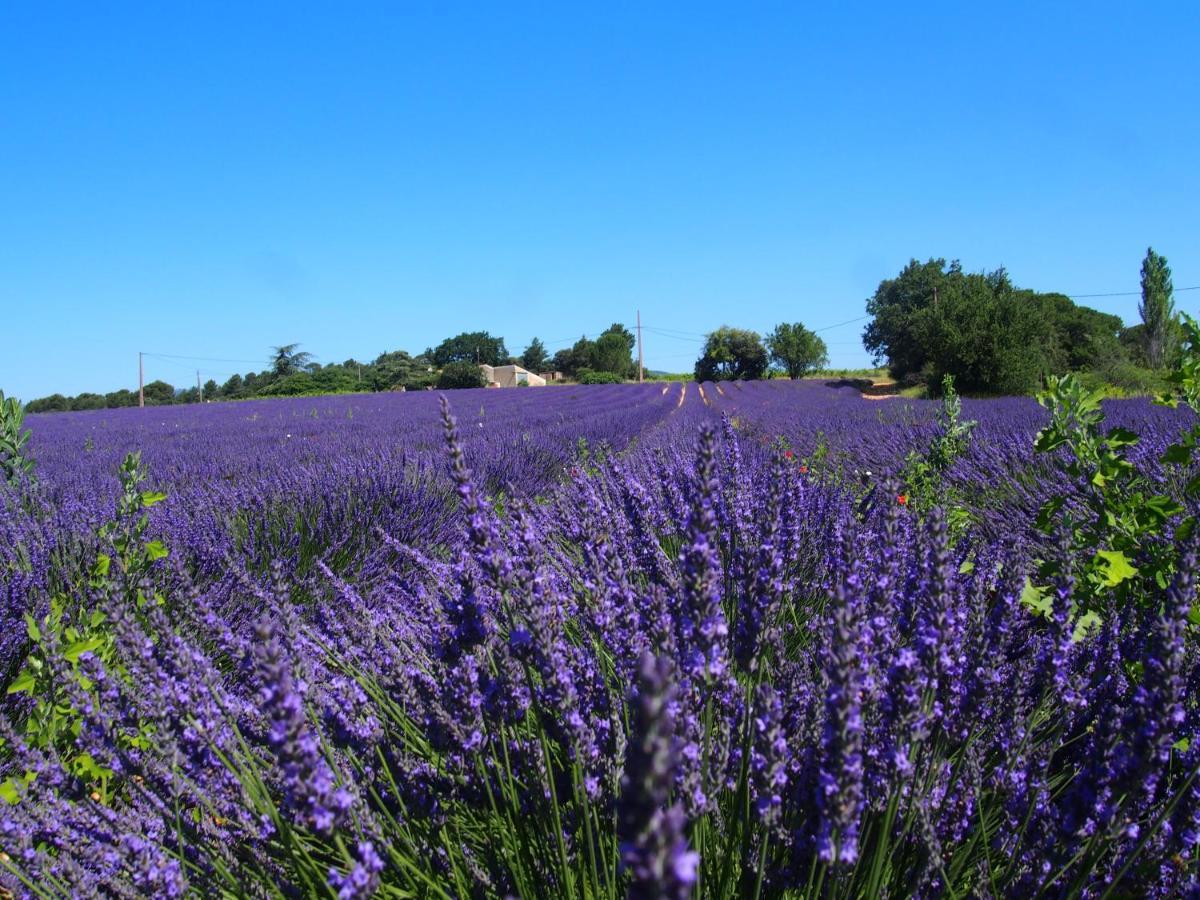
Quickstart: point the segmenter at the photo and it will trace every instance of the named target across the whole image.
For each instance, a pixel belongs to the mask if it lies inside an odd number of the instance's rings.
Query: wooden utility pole
[[[196,379],[198,394],[198,398],[199,402],[203,403],[203,390],[201,384],[200,371],[196,369]]]
[[[139,382],[138,403],[139,407],[144,407],[144,373],[143,352],[139,350]]]
[[[638,377],[639,383],[644,382],[644,363],[642,339],[642,330],[640,322],[640,310],[637,310],[637,329],[638,351]]]

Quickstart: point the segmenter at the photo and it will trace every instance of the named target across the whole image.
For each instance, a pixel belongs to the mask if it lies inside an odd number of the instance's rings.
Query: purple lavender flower
[[[631,727],[618,809],[618,835],[620,839],[622,866],[630,875],[628,896],[640,900],[655,898],[687,898],[697,878],[698,855],[689,850],[684,834],[685,818],[678,804],[669,805],[675,762],[672,740],[674,725],[670,707],[675,693],[669,662],[646,653],[642,659],[637,692],[630,697]]]

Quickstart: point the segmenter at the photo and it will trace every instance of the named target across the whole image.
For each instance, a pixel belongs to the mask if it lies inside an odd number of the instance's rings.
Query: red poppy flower
[[[790,450],[786,450],[784,453],[785,459],[792,460],[794,457],[794,452]]]
[[[897,502],[902,505],[906,505],[908,502],[908,496],[905,494],[898,494],[897,497]]]
[[[802,474],[807,474],[809,470],[807,466],[802,464],[799,468],[799,472]]]

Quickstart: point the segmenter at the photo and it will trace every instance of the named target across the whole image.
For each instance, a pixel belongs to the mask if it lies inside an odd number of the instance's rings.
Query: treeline
[[[990,272],[967,273],[958,261],[932,259],[924,263],[913,260],[894,279],[884,279],[866,305],[872,319],[863,334],[864,345],[902,386],[921,387],[935,394],[949,374],[960,391],[976,395],[1015,395],[1036,392],[1049,374],[1079,373],[1087,386],[1111,388],[1118,393],[1152,393],[1165,389],[1164,373],[1179,358],[1184,334],[1174,306],[1171,272],[1165,258],[1149,248],[1141,268],[1140,323],[1128,328],[1120,317],[1080,305],[1064,294],[1018,288],[1003,267]],[[784,324],[764,338],[751,331],[724,326],[709,334],[694,370],[696,380],[759,379],[781,371],[795,378],[827,364],[821,339],[800,324]]]
[[[1174,307],[1170,270],[1164,257],[1149,249],[1142,267],[1141,324],[1127,328],[1120,317],[1079,305],[1062,293],[1043,293],[1016,287],[1005,269],[967,274],[958,262],[934,258],[924,263],[912,260],[896,278],[883,281],[866,305],[873,318],[864,331],[864,344],[899,382],[910,385],[921,384],[935,390],[948,373],[962,392],[997,395],[1030,393],[1038,389],[1047,375],[1081,371],[1093,380],[1129,392],[1147,392],[1159,386],[1162,372],[1178,357],[1183,334]]]
[[[564,378],[587,383],[620,382],[637,375],[632,353],[637,340],[629,329],[616,322],[594,339],[584,336],[571,347],[550,356],[541,340],[534,337],[520,356],[510,355],[503,338],[482,331],[460,333],[415,356],[401,349],[384,353],[368,363],[350,358],[340,363],[322,364],[296,343],[275,347],[264,371],[235,374],[220,384],[211,379],[199,387],[179,389],[164,380],[154,380],[144,385],[145,404],[151,406],[270,397],[339,393],[448,389],[485,386],[479,365],[517,364],[536,374],[555,372]],[[121,389],[104,394],[87,392],[72,397],[56,393],[27,403],[25,409],[29,413],[103,409],[138,406],[139,398],[137,389]]]

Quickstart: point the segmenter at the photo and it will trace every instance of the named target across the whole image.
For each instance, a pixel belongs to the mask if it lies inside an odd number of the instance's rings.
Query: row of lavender
[[[257,896],[657,896],[1103,893],[1114,888],[1176,893],[1195,883],[1197,834],[1195,656],[1186,638],[1195,552],[1168,534],[1181,556],[1174,578],[1147,603],[1129,603],[1084,632],[1071,617],[1073,550],[1035,532],[1032,513],[1068,482],[1063,459],[1031,450],[1046,415],[1029,401],[967,402],[980,427],[948,477],[972,511],[968,532],[952,540],[939,510],[918,518],[894,477],[935,431],[933,404],[870,401],[823,385],[765,384],[455,393],[457,426],[440,435],[435,397],[338,398],[50,418],[33,423],[39,485],[5,501],[4,572],[10,616],[35,605],[41,626],[9,639],[15,661],[33,653],[39,690],[14,694],[5,718],[7,806],[0,811],[0,845],[12,890],[33,895],[235,894]],[[1189,416],[1126,402],[1108,411],[1146,436],[1129,454],[1167,491],[1177,476],[1156,461]],[[142,519],[136,500],[111,527],[120,457],[140,447],[152,486],[169,494]],[[1024,601],[1048,558],[1060,573],[1040,587],[1057,601],[1040,617]]]

